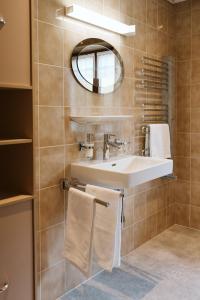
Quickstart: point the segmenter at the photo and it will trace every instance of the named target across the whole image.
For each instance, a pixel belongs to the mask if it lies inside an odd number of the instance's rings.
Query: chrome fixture
[[[7,283],[3,283],[5,284],[1,287],[0,288],[0,294],[4,293],[8,288],[9,286],[10,285],[6,282]]]
[[[79,146],[80,151],[86,151],[86,158],[90,159],[91,161],[94,157],[94,135],[90,133],[88,133],[87,136],[87,141],[83,143],[80,143]]]
[[[6,23],[6,22],[4,18],[2,17],[0,17],[0,30]]]
[[[77,178],[73,178],[69,179],[67,178],[63,178],[61,181],[61,188],[65,191],[69,191],[70,187],[76,188],[81,190],[85,191],[86,187],[86,184],[82,183],[81,184]],[[122,211],[121,220],[122,224],[124,224],[126,220],[125,221],[124,208],[124,191],[119,189],[115,189],[118,191],[121,191],[120,196],[122,199]],[[105,207],[109,207],[110,205],[110,203],[99,199],[95,199],[95,201],[96,203],[101,205]]]
[[[104,139],[103,154],[103,158],[104,160],[108,160],[110,156],[110,147],[117,148],[117,149],[121,149],[122,146],[127,144],[126,143],[126,142],[121,141],[121,140],[116,138],[116,135],[112,134],[104,134]]]
[[[62,189],[68,191],[70,187],[76,188],[82,190],[84,190],[85,192],[86,185],[81,183],[76,179],[75,178],[71,180],[70,180],[66,178],[65,178],[61,180]],[[105,201],[103,201],[99,199],[95,199],[95,202],[98,204],[105,206],[105,207],[109,207],[110,205],[110,203]]]

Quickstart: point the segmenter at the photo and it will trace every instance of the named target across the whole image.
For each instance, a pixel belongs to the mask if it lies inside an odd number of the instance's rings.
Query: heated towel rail
[[[136,77],[136,103],[139,103],[142,110],[142,118],[141,123],[142,134],[145,135],[148,130],[148,124],[158,124],[160,123],[169,124],[171,137],[171,149],[173,154],[173,141],[174,103],[174,59],[171,57],[163,57],[162,59],[158,59],[146,56],[142,56],[139,61],[140,63],[138,68],[136,68],[135,79]],[[143,150],[143,155],[148,155],[147,143]]]

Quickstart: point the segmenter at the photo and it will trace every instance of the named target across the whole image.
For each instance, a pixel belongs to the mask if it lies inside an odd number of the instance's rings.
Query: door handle
[[[5,284],[1,287],[0,288],[0,294],[4,293],[8,288],[9,286],[10,285],[6,282],[7,283],[3,283]]]
[[[6,23],[5,19],[2,17],[0,17],[0,28],[2,28]]]

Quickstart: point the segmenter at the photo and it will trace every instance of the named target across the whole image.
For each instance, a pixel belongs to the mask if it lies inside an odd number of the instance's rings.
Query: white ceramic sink
[[[168,175],[173,173],[173,160],[169,159],[162,159],[149,157],[137,156],[128,156],[128,157],[107,161],[76,162],[71,164],[71,176],[78,179],[84,183],[98,184],[105,186],[110,186],[114,188],[124,188],[133,187],[151,180]]]

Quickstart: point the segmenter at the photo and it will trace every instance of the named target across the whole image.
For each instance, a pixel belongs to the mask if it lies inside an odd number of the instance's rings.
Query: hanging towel
[[[114,267],[119,267],[121,259],[121,222],[122,202],[120,192],[109,189],[104,188],[90,185],[86,185],[86,192],[92,195],[101,200],[106,201],[110,203],[110,207],[105,207],[101,205],[96,204],[96,213],[94,229],[94,242],[93,244],[95,260],[100,267],[111,272]]]
[[[151,124],[149,125],[150,131],[150,139],[149,143],[150,151],[150,156],[152,157],[167,158],[171,158],[170,141],[170,136],[169,125],[167,124]]]
[[[65,240],[64,257],[66,258],[73,264],[81,270],[86,276],[90,276],[92,257],[92,251],[93,235],[95,212],[95,196],[90,195],[86,193],[70,187],[68,195],[68,207],[67,211],[66,232]]]

